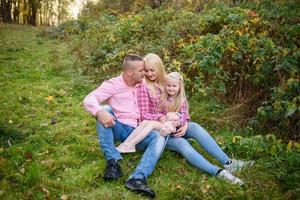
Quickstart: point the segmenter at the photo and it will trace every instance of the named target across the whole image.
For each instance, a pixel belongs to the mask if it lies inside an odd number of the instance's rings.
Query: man
[[[140,114],[137,99],[138,89],[142,83],[145,71],[144,70],[144,61],[139,55],[128,55],[124,58],[123,65],[123,71],[121,75],[104,82],[95,90],[86,96],[83,102],[85,109],[90,113],[97,118],[97,129],[100,145],[107,161],[107,165],[103,177],[106,181],[114,180],[122,176],[122,172],[118,162],[122,157],[120,153],[116,150],[114,142],[119,141],[123,142],[135,128],[140,118]],[[137,145],[137,148],[141,149],[145,149],[145,151],[140,162],[133,173],[130,175],[125,184],[128,189],[142,193],[155,198],[155,192],[147,186],[146,179],[152,173],[161,153],[165,139],[156,131],[152,131],[144,140]],[[99,105],[104,102],[108,103],[112,109],[105,108]]]

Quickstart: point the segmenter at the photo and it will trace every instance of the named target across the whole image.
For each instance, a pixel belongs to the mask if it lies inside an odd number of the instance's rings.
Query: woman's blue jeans
[[[165,138],[161,136],[159,132],[153,131],[137,145],[137,149],[145,150],[140,162],[133,173],[129,178],[147,178],[153,171],[158,160],[159,160],[162,150],[164,144]],[[123,159],[121,155],[115,147],[115,142],[119,141],[123,142],[130,134],[135,128],[125,124],[124,124],[117,120],[114,126],[109,128],[105,128],[97,119],[97,124],[96,124],[99,140],[100,145],[107,161],[108,160],[113,159],[118,160]],[[114,114],[110,107],[106,105],[105,110],[107,111],[114,115]]]
[[[207,131],[198,124],[193,122],[188,122],[188,128],[186,134],[182,137],[170,137],[167,143],[166,148],[180,153],[187,161],[197,168],[203,170],[212,175],[215,176],[220,168],[214,165],[208,161],[195,149],[192,146],[187,140],[188,138],[192,138],[196,140],[203,149],[216,159],[222,164],[227,163],[230,159],[222,150],[218,145],[214,139],[207,133]]]

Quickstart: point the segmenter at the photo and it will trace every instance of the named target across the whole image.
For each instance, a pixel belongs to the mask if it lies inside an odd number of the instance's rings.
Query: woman
[[[234,184],[242,185],[244,182],[230,173],[240,170],[246,166],[252,165],[254,162],[247,162],[231,159],[226,155],[211,136],[198,124],[194,122],[188,122],[179,128],[176,134],[172,134],[167,143],[166,148],[179,153],[190,163],[198,169],[203,170],[212,175],[221,178]],[[162,61],[158,55],[154,54],[149,54],[144,57],[145,65],[145,78],[147,85],[146,87],[141,87],[139,105],[142,120],[153,120],[164,121],[165,116],[156,112],[160,97],[164,87],[165,71]],[[203,157],[198,151],[193,148],[187,140],[188,138],[192,138],[196,140],[202,148],[215,158],[223,165],[225,169],[222,169],[212,164]]]

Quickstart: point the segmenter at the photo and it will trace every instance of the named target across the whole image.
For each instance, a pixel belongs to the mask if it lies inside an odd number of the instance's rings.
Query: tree
[[[11,23],[12,21],[11,10],[12,12],[12,0],[1,0],[1,17],[3,22],[7,23]]]

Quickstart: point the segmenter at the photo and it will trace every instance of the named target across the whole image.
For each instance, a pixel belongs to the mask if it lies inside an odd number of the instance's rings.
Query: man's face
[[[133,81],[134,80],[137,83],[141,82],[144,77],[145,73],[144,65],[144,61],[136,61],[134,62],[135,66],[132,71],[131,77]]]

